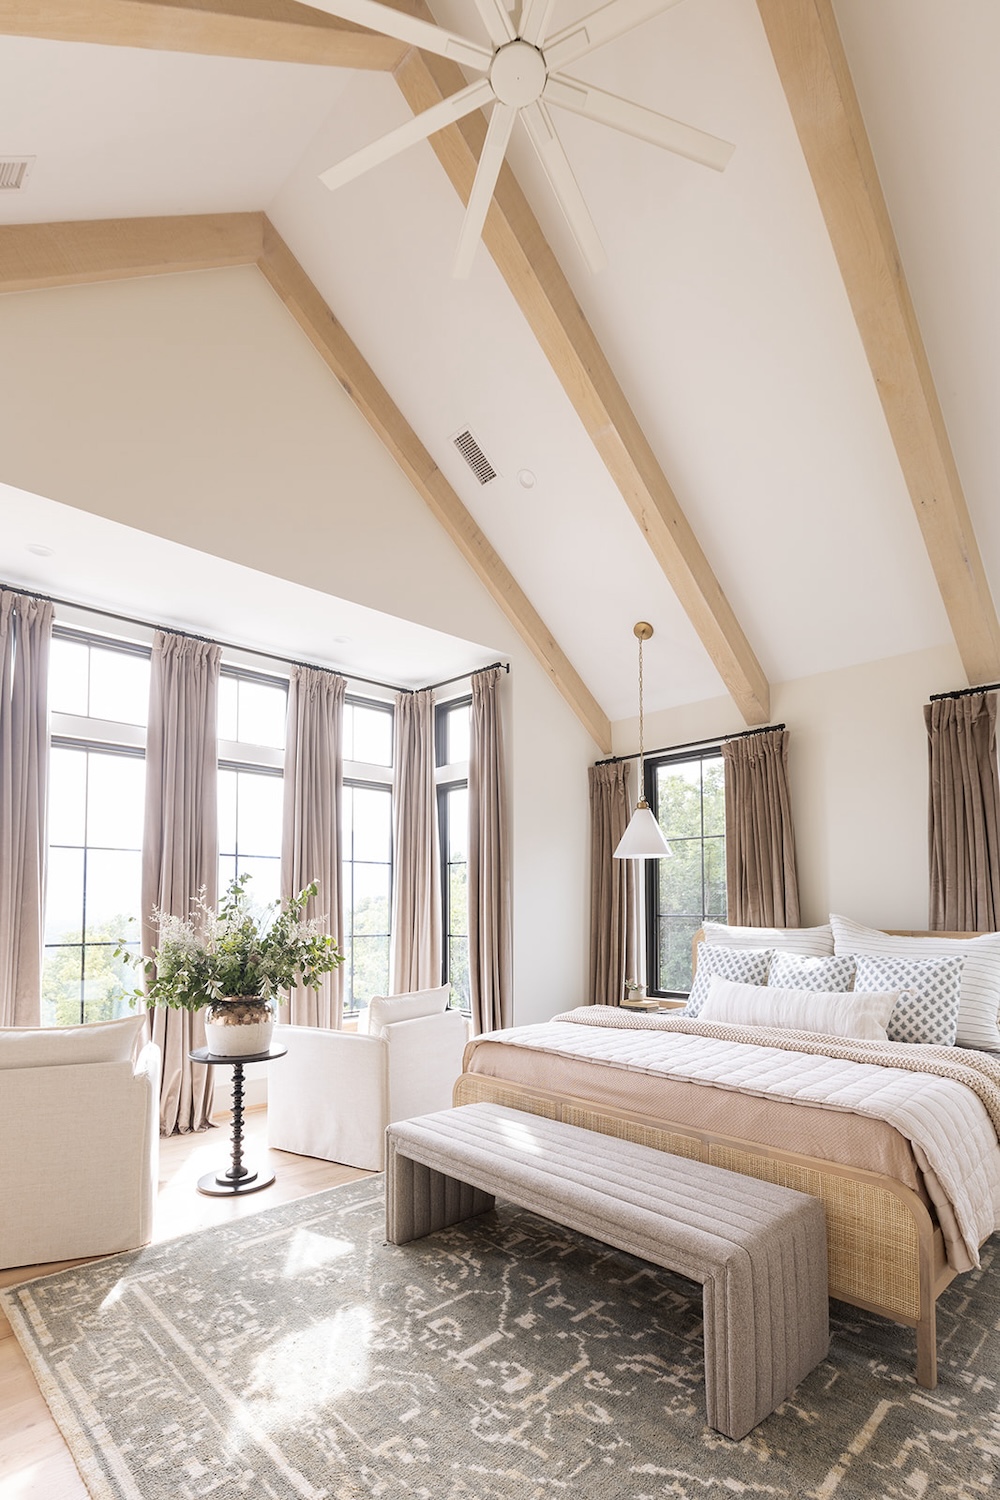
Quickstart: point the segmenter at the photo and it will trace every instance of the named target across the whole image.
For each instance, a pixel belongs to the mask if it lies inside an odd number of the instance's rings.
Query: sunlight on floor
[[[286,1277],[291,1278],[307,1271],[320,1268],[346,1256],[357,1253],[357,1246],[349,1241],[329,1237],[301,1228],[293,1235],[284,1271]]]
[[[314,1409],[344,1393],[365,1390],[370,1376],[369,1348],[374,1323],[370,1308],[360,1305],[340,1310],[335,1316],[289,1335],[259,1355],[245,1392],[239,1428],[275,1431],[310,1414]],[[234,1432],[229,1435],[235,1441],[241,1434]]]

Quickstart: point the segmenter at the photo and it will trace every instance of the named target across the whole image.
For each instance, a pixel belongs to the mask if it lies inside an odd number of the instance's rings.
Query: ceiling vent
[[[8,158],[0,157],[0,192],[17,191],[22,188],[35,158]]]
[[[453,437],[452,441],[475,475],[481,485],[486,485],[498,476],[498,472],[486,456],[479,444],[469,430],[464,430]]]

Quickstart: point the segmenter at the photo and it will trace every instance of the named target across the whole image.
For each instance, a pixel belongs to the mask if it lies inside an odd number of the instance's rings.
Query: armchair
[[[0,1028],[0,1268],[114,1253],[146,1244],[151,1239],[158,1170],[159,1049],[148,1043],[132,1061],[146,1017],[142,1014],[111,1022],[63,1028]]]
[[[275,1029],[274,1041],[288,1048],[287,1056],[270,1068],[268,1079],[268,1143],[270,1147],[372,1170],[383,1169],[385,1128],[391,1122],[451,1107],[453,1086],[460,1075],[468,1028],[464,1016],[447,1008],[448,986],[399,996],[374,998],[356,1033],[283,1025]]]

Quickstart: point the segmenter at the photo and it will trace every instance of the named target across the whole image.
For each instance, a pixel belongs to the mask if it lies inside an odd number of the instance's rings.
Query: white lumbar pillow
[[[855,1039],[887,1040],[887,1026],[898,997],[895,993],[824,992],[756,986],[725,980],[714,974],[699,1015],[699,1020],[744,1026],[755,1026],[814,1032]]]

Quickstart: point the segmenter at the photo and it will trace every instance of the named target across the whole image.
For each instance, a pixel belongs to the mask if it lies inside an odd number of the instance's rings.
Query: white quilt
[[[973,1089],[951,1078],[908,1069],[722,1039],[696,1032],[691,1022],[685,1032],[642,1026],[627,1029],[577,1022],[569,1016],[556,1021],[490,1033],[490,1039],[526,1048],[802,1104],[851,1112],[885,1121],[909,1140],[945,1231],[949,1261],[957,1271],[979,1265],[979,1245],[1000,1226],[1000,1144],[990,1114]],[[953,1214],[958,1233],[948,1235],[946,1225]],[[813,1034],[812,1044],[827,1040]]]

